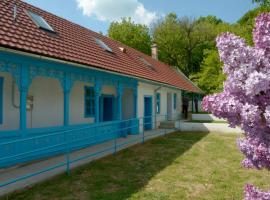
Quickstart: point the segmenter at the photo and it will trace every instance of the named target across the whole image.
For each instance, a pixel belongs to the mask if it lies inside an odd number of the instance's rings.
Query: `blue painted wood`
[[[100,98],[102,90],[102,84],[100,80],[98,79],[96,79],[95,82],[95,88],[94,86],[95,94],[95,122],[98,123],[100,122]]]
[[[85,107],[84,110],[84,114],[85,118],[95,117],[95,91],[94,87],[86,86],[85,85],[84,92],[84,102],[85,100],[84,107]]]
[[[2,77],[0,77],[0,124],[4,123],[3,122],[3,92],[4,78]]]
[[[76,128],[70,127],[61,127],[57,132],[56,130],[49,133],[48,132],[30,137],[29,135],[22,139],[13,139],[7,142],[0,143],[0,168],[37,159],[48,157],[66,152],[66,137],[68,140],[70,151],[71,151],[83,148],[110,140],[115,138],[115,135],[119,135],[121,122],[117,121],[109,122],[99,123],[99,126],[95,126],[95,124],[89,125],[85,125],[81,127]],[[65,132],[69,130],[71,132]]]
[[[29,81],[29,67],[25,65],[23,65],[21,66],[20,83],[19,87],[20,93],[20,130],[22,130],[22,137],[25,137],[25,131],[27,127],[27,106],[26,108],[27,100],[27,96],[30,82]]]
[[[70,99],[70,92],[72,88],[71,81],[71,77],[70,73],[65,73],[64,85],[63,85],[64,101],[64,126],[68,126],[69,124],[69,115]]]
[[[137,80],[118,75],[75,66],[71,64],[67,64],[26,56],[0,51],[0,71],[10,72],[15,79],[20,91],[20,130],[0,131],[0,160],[0,166],[8,166],[19,163],[46,157],[65,152],[65,138],[67,137],[68,141],[72,143],[71,150],[82,148],[105,141],[113,138],[121,132],[123,122],[120,121],[107,123],[99,123],[99,99],[102,92],[102,85],[109,84],[117,87],[121,82],[122,88],[135,88],[137,92]],[[36,129],[27,129],[26,123],[27,117],[26,103],[28,90],[32,80],[38,76],[43,76],[56,78],[60,81],[63,88],[64,96],[64,124],[60,127],[51,127]],[[73,85],[74,81],[79,81],[88,82],[93,81],[95,85],[95,119],[99,126],[86,124],[69,126],[69,111],[70,91]],[[123,129],[130,125],[134,125],[138,127],[139,120],[126,123]],[[10,158],[5,160],[2,158],[10,156]],[[117,103],[115,101],[114,105],[115,111]],[[64,131],[71,130],[68,134]],[[79,131],[78,128],[85,128]],[[133,130],[135,134],[135,128]]]
[[[14,64],[18,65],[22,64],[28,66],[35,66],[31,68],[38,68],[43,75],[49,76],[50,73],[45,73],[44,69],[48,70],[52,70],[51,73],[68,72],[72,74],[73,79],[83,81],[86,79],[83,77],[93,77],[93,81],[97,79],[101,80],[104,85],[113,85],[117,86],[118,82],[120,82],[127,87],[133,87],[137,85],[137,80],[116,74],[99,71],[92,69],[84,67],[78,67],[74,65],[67,63],[63,63],[51,60],[47,60],[18,54],[0,51],[0,61],[5,63],[4,65],[6,66]],[[59,80],[62,76],[58,74]],[[16,74],[16,69],[13,74]],[[88,79],[87,81],[92,79]],[[1,64],[0,67],[1,69]]]
[[[152,97],[150,96],[144,96],[144,129],[147,130],[151,130],[152,128]]]
[[[133,98],[134,106],[133,104],[134,108],[133,107],[134,110],[134,118],[137,118],[138,114],[137,114],[138,100],[138,87],[137,86],[133,88]]]

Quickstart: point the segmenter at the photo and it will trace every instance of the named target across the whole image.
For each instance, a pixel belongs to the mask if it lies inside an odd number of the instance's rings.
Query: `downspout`
[[[154,103],[155,107],[155,128],[157,128],[157,112],[156,105],[157,101],[156,96],[157,91],[161,89],[163,87],[161,86],[160,86],[154,90],[155,100],[155,105]]]

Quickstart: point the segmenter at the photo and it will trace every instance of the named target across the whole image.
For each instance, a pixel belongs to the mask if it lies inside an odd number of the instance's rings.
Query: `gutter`
[[[4,47],[0,47],[0,51],[8,52],[9,53],[13,53],[21,55],[27,56],[44,60],[52,61],[64,64],[75,66],[83,68],[90,69],[94,70],[108,73],[116,75],[118,75],[139,80],[164,86],[173,88],[175,89],[186,90],[186,89],[179,87],[174,86],[164,83],[143,78],[137,76],[133,76],[125,74],[115,72],[107,70],[101,69],[97,67],[90,66],[76,63],[68,61],[66,61],[58,59],[45,56],[35,54],[17,50],[12,49]],[[190,79],[189,81],[191,82]]]
[[[155,102],[154,107],[155,105],[155,127],[158,128],[156,127],[157,123],[157,108],[156,110],[157,100],[156,95],[158,90],[159,90],[163,87],[161,86],[160,86],[154,90],[154,93],[155,97],[154,95]]]

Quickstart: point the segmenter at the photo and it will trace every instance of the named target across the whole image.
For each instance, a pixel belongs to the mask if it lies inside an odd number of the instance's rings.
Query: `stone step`
[[[175,127],[175,122],[173,121],[164,121],[166,122],[161,122],[159,128],[162,129],[174,129]]]

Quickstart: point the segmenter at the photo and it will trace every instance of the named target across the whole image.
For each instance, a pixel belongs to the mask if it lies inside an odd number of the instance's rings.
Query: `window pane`
[[[34,22],[38,25],[39,28],[44,28],[42,29],[48,30],[54,32],[53,28],[46,22],[44,18],[43,18],[37,14],[34,13],[30,11],[27,11],[30,16]]]

